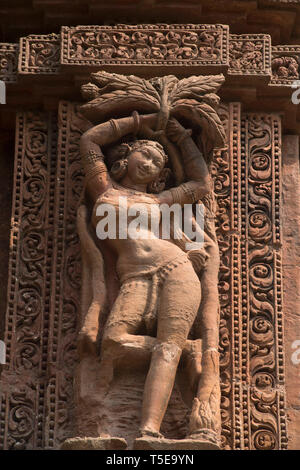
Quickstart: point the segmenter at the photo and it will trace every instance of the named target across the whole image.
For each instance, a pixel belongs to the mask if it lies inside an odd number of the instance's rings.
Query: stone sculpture
[[[214,151],[224,147],[225,134],[216,109],[218,98],[215,92],[223,82],[223,75],[190,77],[182,80],[169,76],[147,80],[136,77],[99,72],[92,75],[93,82],[82,87],[83,96],[89,101],[81,107],[81,112],[93,125],[81,137],[80,148],[85,174],[85,198],[78,210],[78,230],[82,247],[83,270],[82,287],[82,326],[79,336],[79,349],[81,360],[77,381],[79,409],[93,407],[93,400],[99,404],[107,395],[117,369],[146,367],[147,375],[144,386],[139,434],[135,438],[134,448],[220,448],[220,397],[218,347],[219,304],[217,287],[219,263],[219,255],[214,223],[214,199],[209,167]],[[173,231],[168,239],[163,238],[160,231],[158,237],[151,237],[151,229],[139,239],[132,239],[128,234],[128,220],[124,232],[100,241],[96,235],[98,223],[104,220],[103,205],[113,205],[118,215],[122,208],[119,203],[126,199],[128,210],[134,203],[143,204],[149,216],[154,207],[158,210],[155,217],[159,219],[161,205],[192,205],[205,204],[204,227],[197,224],[195,215],[191,215],[194,232],[202,235],[204,242],[201,248],[187,248],[188,237],[183,231],[179,239]],[[189,385],[181,385],[183,398],[187,387],[191,393],[184,398],[190,408],[188,430],[185,439],[164,439],[160,431],[173,388],[180,361]],[[113,440],[123,447],[122,436],[112,435],[112,431],[95,416],[90,419],[92,432],[85,424],[78,433],[80,437],[66,441],[63,448],[87,448],[87,438],[98,438],[98,448],[111,448]],[[87,392],[82,393],[82,376],[86,377],[90,364],[95,382]]]

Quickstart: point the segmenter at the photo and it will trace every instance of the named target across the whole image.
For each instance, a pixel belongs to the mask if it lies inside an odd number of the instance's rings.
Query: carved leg
[[[218,327],[218,294],[216,277],[217,273],[216,268],[218,265],[216,261],[215,266],[209,265],[201,278],[201,282],[203,293],[203,299],[200,310],[201,315],[199,325],[201,331],[203,350],[202,354],[201,367],[202,368],[196,396],[193,403],[189,426],[189,437],[202,440],[207,440],[219,444],[220,432],[220,389],[218,344],[219,340]]]
[[[190,384],[190,387],[195,395],[197,390],[200,376],[202,369],[202,339],[198,339],[196,340],[187,340],[183,349],[182,354],[183,361],[185,370],[188,380]]]
[[[114,370],[118,364],[119,367],[131,365],[129,367],[142,368],[150,362],[151,355],[153,348],[157,343],[156,337],[144,336],[136,335],[128,333],[129,326],[125,324],[111,329],[109,333],[104,337],[102,346],[101,359],[99,368],[100,374],[98,383],[107,388],[109,387],[114,375]]]
[[[148,373],[145,385],[142,415],[141,430],[141,434],[151,435],[155,437],[160,437],[159,432],[162,420],[166,411],[173,387],[178,364],[182,350],[175,344],[167,343],[159,343],[153,350],[150,369]]]
[[[201,294],[199,279],[190,263],[187,263],[172,270],[168,275],[163,284],[161,292],[158,313],[157,338],[159,342],[152,354],[151,363],[145,386],[142,416],[141,433],[159,436],[160,426],[166,410],[174,384],[178,364],[182,350],[186,345],[187,337],[198,310]],[[189,295],[192,290],[193,296]]]
[[[97,341],[96,343],[98,333],[99,323],[98,319],[99,315],[99,305],[97,302],[93,302],[90,306],[87,314],[84,320],[84,323],[79,333],[78,338],[78,349],[80,357],[90,355],[97,356]]]
[[[151,293],[151,280],[147,279],[141,279],[128,282],[122,285],[120,292],[109,315],[105,328],[102,340],[100,359],[100,380],[108,386],[113,377],[113,372],[116,365],[126,366],[130,365],[136,367],[140,366],[150,359],[152,349],[155,343],[156,339],[149,336],[142,336],[134,334],[139,330],[143,320],[143,315],[146,311]]]
[[[189,437],[192,438],[202,440],[207,440],[211,442],[219,443],[220,423],[220,395],[219,372],[219,363],[218,352],[214,350],[207,350],[203,352],[202,365],[202,373],[199,383],[197,395],[194,400],[189,425]]]

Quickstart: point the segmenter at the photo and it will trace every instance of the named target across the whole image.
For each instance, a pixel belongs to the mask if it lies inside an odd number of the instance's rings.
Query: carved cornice
[[[205,65],[228,66],[228,51],[229,27],[224,25],[120,25],[118,26],[90,26],[62,27],[62,34],[61,65],[71,65],[84,64],[98,67],[102,65],[156,65],[167,66],[182,65],[186,66],[199,65]]]

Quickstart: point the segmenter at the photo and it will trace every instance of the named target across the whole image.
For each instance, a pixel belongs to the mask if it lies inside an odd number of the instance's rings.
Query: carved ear
[[[157,194],[161,192],[165,189],[166,183],[169,178],[171,175],[171,170],[168,168],[163,168],[159,175],[158,176],[155,180],[148,184],[147,189],[149,193],[152,193]]]
[[[127,173],[128,161],[127,159],[120,159],[113,163],[113,164],[110,171],[111,175],[115,181],[120,181],[126,174]]]

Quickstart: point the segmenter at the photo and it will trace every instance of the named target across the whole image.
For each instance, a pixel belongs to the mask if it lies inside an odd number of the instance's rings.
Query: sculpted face
[[[164,167],[164,159],[162,155],[156,150],[152,148],[146,146],[138,150],[135,150],[129,155],[128,160],[128,175],[132,182],[141,184],[142,183],[148,184],[157,178],[161,171]]]

